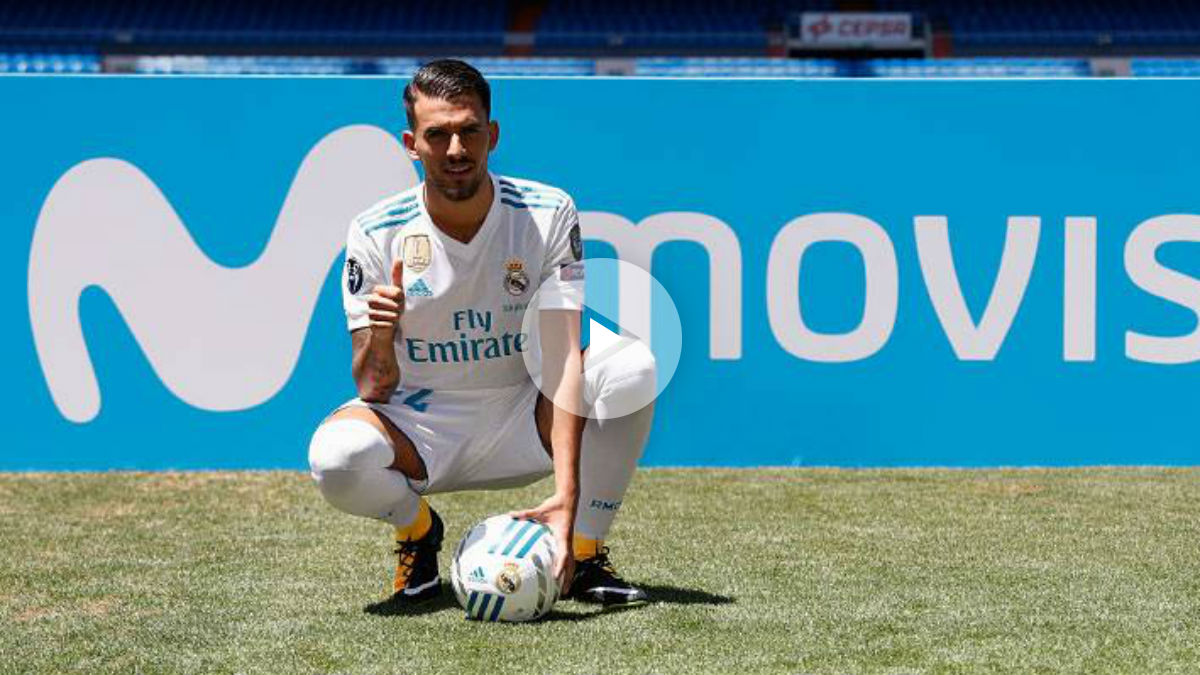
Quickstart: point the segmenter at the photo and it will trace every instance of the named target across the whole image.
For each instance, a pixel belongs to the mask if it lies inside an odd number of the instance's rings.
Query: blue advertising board
[[[1200,463],[1195,417],[1200,377],[1200,125],[1195,124],[1200,82],[1182,80],[992,80],[970,81],[527,79],[494,80],[493,111],[502,131],[492,170],[551,183],[570,191],[579,206],[588,257],[617,257],[649,268],[676,301],[684,334],[678,369],[660,398],[645,465],[952,466]],[[401,81],[385,78],[11,77],[0,77],[0,220],[6,439],[0,469],[303,468],[310,432],[328,411],[354,394],[338,282],[349,218],[382,197],[417,183],[420,174],[399,146]]]

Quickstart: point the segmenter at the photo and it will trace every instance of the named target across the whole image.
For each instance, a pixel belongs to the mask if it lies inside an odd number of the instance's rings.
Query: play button
[[[615,354],[638,339],[632,336],[626,337],[612,331],[594,318],[589,318],[588,323],[589,334],[588,347],[585,353],[584,370],[599,365],[608,357]]]
[[[542,358],[543,353],[563,353],[550,347],[556,342],[568,339],[563,335],[552,335],[543,330],[536,308],[556,308],[565,293],[582,292],[586,283],[580,343],[584,348],[584,385],[581,400],[572,412],[581,416],[604,419],[628,415],[652,403],[666,387],[677,368],[682,345],[682,329],[677,309],[666,289],[648,272],[637,265],[610,258],[596,258],[582,262],[582,271],[569,274],[571,288],[564,291],[563,272],[543,283],[531,300],[523,320],[522,331],[532,337],[532,348],[523,353],[529,374],[548,398],[555,399],[555,394],[543,379]],[[649,363],[654,363],[656,374],[650,387],[650,379],[642,378],[643,386],[612,386],[628,370],[645,369]],[[596,405],[599,396],[604,396],[603,405]]]

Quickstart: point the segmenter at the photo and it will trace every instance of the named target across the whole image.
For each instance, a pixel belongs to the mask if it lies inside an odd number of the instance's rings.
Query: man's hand
[[[376,285],[367,297],[369,312],[370,325],[373,335],[390,342],[394,337],[405,307],[405,296],[403,286],[403,262],[400,258],[393,263],[391,271],[392,285]]]
[[[396,260],[391,269],[392,285],[376,285],[367,297],[369,326],[352,332],[353,353],[352,373],[358,388],[359,397],[364,401],[386,402],[394,392],[400,380],[399,366],[395,353],[395,338],[405,306],[405,296],[403,288],[403,260]]]
[[[582,434],[586,419],[575,412],[582,410],[582,359],[579,346],[580,312],[575,310],[540,310],[539,314],[540,342],[542,349],[543,385],[546,396],[538,402],[537,421],[540,435],[549,440],[554,469],[555,488],[552,496],[534,509],[512,513],[513,517],[533,519],[546,524],[554,535],[559,553],[555,571],[564,595],[569,591],[574,576],[573,533],[579,495],[579,465]]]
[[[548,526],[555,538],[558,555],[555,566],[554,573],[560,584],[561,595],[565,596],[569,589],[574,573],[575,562],[573,552],[573,544],[574,506],[573,501],[556,495],[549,498],[533,509],[511,512],[509,516],[519,519],[535,520]]]

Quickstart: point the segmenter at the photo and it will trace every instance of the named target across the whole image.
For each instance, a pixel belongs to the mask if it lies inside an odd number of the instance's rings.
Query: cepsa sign
[[[809,12],[802,14],[802,42],[815,45],[836,45],[891,46],[909,43],[912,39],[912,16],[907,13]]]

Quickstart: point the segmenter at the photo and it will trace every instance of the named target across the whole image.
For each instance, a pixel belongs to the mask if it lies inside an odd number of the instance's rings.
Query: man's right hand
[[[395,349],[395,338],[405,306],[405,296],[403,288],[403,262],[397,259],[391,269],[392,285],[376,285],[367,297],[369,325],[351,333],[353,348],[352,371],[358,390],[360,398],[366,401],[387,402],[399,384],[400,374]]]
[[[367,297],[369,310],[368,314],[373,338],[380,338],[389,342],[393,340],[405,307],[405,296],[403,286],[403,260],[397,259],[393,264],[391,269],[392,285],[376,285]]]

